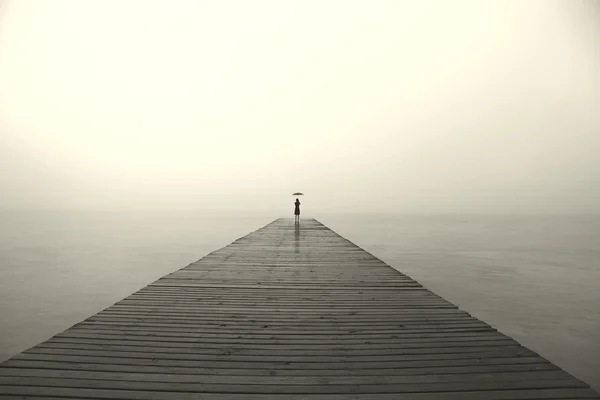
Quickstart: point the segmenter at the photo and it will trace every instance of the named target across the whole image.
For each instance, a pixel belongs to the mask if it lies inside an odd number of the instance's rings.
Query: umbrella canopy
[[[296,196],[299,195],[303,195],[303,193],[297,192],[292,194]]]

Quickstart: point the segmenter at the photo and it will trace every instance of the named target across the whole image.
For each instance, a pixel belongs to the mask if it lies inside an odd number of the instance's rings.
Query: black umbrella
[[[297,192],[295,193],[293,193],[293,195],[298,196],[299,195],[303,195],[303,193]]]

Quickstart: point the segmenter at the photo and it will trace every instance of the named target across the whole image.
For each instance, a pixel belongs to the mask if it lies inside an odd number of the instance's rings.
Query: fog
[[[0,2],[0,209],[242,209],[292,213],[293,191],[303,191],[303,210],[312,215],[328,212],[600,212],[600,2],[572,0],[473,1],[322,1],[245,1],[21,0]]]

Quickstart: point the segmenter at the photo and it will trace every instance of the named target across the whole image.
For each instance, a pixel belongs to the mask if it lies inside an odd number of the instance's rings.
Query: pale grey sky
[[[292,192],[303,191],[306,212],[317,214],[332,211],[465,212],[600,211],[600,2],[594,0],[444,1],[363,0],[246,1],[148,0],[9,0],[0,4],[0,208],[240,208],[271,210],[276,214],[291,212]]]

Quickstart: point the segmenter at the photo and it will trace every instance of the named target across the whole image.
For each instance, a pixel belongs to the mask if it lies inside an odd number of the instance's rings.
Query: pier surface
[[[255,400],[428,399],[437,400],[600,399],[597,392],[532,351],[456,307],[315,220],[302,220],[299,226],[290,219],[279,219],[186,267],[164,277],[105,310],[0,365],[0,399],[47,399]]]

